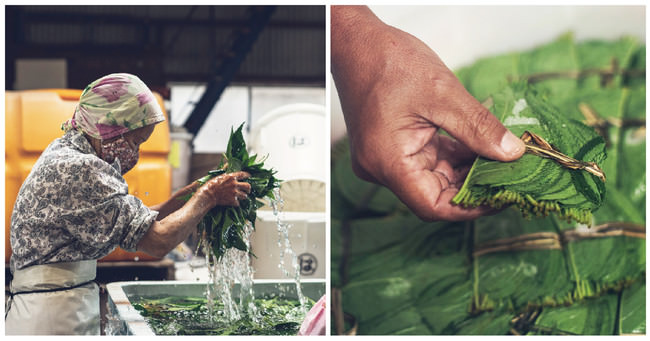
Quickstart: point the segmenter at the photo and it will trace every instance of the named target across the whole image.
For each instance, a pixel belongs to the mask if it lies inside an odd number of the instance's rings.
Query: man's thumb
[[[499,147],[500,147],[504,158],[506,158],[501,161],[510,161],[518,158],[522,156],[525,151],[525,146],[522,140],[515,136],[514,134],[504,127],[505,131],[501,139]]]
[[[454,112],[445,113],[452,118],[444,120],[440,126],[451,135],[477,154],[490,159],[502,161],[510,161],[518,159],[525,151],[525,146],[523,142],[511,132],[486,108],[470,95],[465,92],[467,96],[462,96],[464,103],[456,103]]]
[[[460,131],[454,133],[450,132],[455,138],[459,140],[476,153],[484,157],[501,161],[510,161],[518,159],[525,151],[525,147],[524,143],[504,126],[501,123],[490,111],[481,106],[475,111],[464,115],[465,117],[460,125]]]

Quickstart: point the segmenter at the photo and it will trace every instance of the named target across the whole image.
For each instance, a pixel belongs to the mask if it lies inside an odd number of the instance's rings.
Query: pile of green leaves
[[[304,313],[298,300],[292,300],[275,297],[263,298],[257,298],[252,302],[260,314],[260,318],[257,322],[249,316],[244,316],[236,321],[229,321],[217,313],[211,316],[207,307],[207,299],[203,297],[181,297],[169,296],[164,298],[154,299],[141,299],[132,303],[134,307],[144,318],[157,335],[296,335],[304,318]],[[216,301],[214,311],[218,312],[223,310],[222,302]],[[309,302],[313,305],[313,301]]]
[[[488,205],[498,208],[513,204],[519,208],[525,216],[545,216],[551,213],[555,213],[562,218],[587,224],[591,223],[591,212],[599,208],[603,201],[605,193],[605,184],[601,179],[583,170],[572,170],[551,159],[527,153],[514,162],[499,162],[480,157],[476,159],[461,189],[452,202],[466,206]],[[579,121],[565,117],[555,108],[548,104],[548,100],[527,83],[515,83],[492,95],[490,109],[515,135],[520,136],[526,131],[539,135],[563,154],[581,161],[588,161],[602,164],[606,156],[604,139],[592,128]]]
[[[513,94],[520,90],[552,107],[566,119],[585,121],[580,104],[590,105],[606,123],[595,127],[605,142],[607,157],[600,165],[607,176],[606,197],[601,197],[599,209],[592,212],[592,228],[560,218],[561,213],[528,220],[515,208],[507,208],[498,214],[466,222],[422,222],[385,188],[358,179],[353,173],[347,143],[336,146],[332,153],[331,226],[332,290],[341,290],[343,310],[358,323],[357,334],[467,334],[471,335],[528,334],[641,334],[645,333],[645,151],[645,45],[627,37],[616,41],[589,41],[576,43],[569,34],[531,50],[482,59],[456,73],[470,92],[481,101],[510,88]],[[518,83],[536,76],[534,96],[530,88],[520,89]],[[614,59],[619,71],[599,74],[592,70],[611,70]],[[542,136],[563,152],[557,145],[563,142]],[[575,190],[587,206],[591,201]],[[341,328],[347,332],[353,325],[348,323]],[[556,74],[552,77],[538,78],[542,74]],[[332,333],[337,334],[336,323],[332,323]],[[594,185],[595,194],[601,191]]]
[[[218,168],[209,172],[197,181],[202,185],[211,179],[222,174],[243,171],[250,173],[250,177],[244,180],[251,185],[251,190],[247,197],[239,200],[239,206],[216,206],[209,211],[198,225],[198,232],[201,237],[200,242],[208,246],[216,259],[220,259],[228,248],[235,248],[243,251],[250,252],[243,238],[245,224],[250,223],[254,229],[257,213],[257,209],[264,206],[263,198],[274,200],[273,189],[280,187],[280,181],[274,176],[276,172],[272,169],[263,168],[265,159],[258,159],[257,155],[249,155],[246,146],[242,132],[243,124],[235,131],[231,130],[226,152]]]

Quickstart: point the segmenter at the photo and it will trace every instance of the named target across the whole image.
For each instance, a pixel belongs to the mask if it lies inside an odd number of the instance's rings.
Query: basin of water
[[[115,282],[107,285],[108,297],[108,320],[106,328],[106,335],[156,335],[153,328],[147,323],[146,319],[132,303],[146,299],[155,299],[163,297],[194,297],[198,298],[205,297],[207,283],[180,281],[131,281],[127,282]],[[274,297],[294,300],[298,300],[295,280],[254,280],[253,287],[256,298],[263,298]],[[305,279],[300,282],[302,293],[313,301],[317,301],[325,292],[325,281],[316,279]],[[232,289],[233,293],[239,292],[239,285],[237,282]]]

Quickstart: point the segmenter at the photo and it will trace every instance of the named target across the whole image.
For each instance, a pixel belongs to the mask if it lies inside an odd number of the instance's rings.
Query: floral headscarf
[[[72,129],[80,130],[93,137],[101,140],[105,140],[148,125],[158,123],[165,120],[163,112],[148,87],[136,76],[125,73],[118,73],[105,76],[93,82],[85,88],[75,109],[73,117],[62,125],[62,129],[67,132]]]

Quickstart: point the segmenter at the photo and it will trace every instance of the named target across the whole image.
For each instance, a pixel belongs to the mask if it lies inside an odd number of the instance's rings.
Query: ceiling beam
[[[87,14],[56,12],[42,12],[22,11],[22,20],[25,25],[34,24],[55,24],[69,25],[73,24],[84,25],[127,25],[140,26],[144,25],[163,26],[209,27],[210,28],[245,28],[248,24],[247,19],[231,18],[192,18],[189,20],[183,17],[173,18],[155,18],[142,16],[128,15],[102,14]],[[271,20],[268,24],[267,28],[290,28],[325,30],[325,24],[324,20],[306,20],[302,19],[290,20]]]
[[[238,35],[234,37],[232,44],[226,52],[232,52],[232,57],[217,61],[218,66],[208,83],[205,90],[186,121],[184,125],[188,132],[196,136],[225,89],[234,77],[246,56],[250,51],[262,31],[266,26],[277,6],[251,6],[249,10],[249,24],[247,28],[238,32]]]

